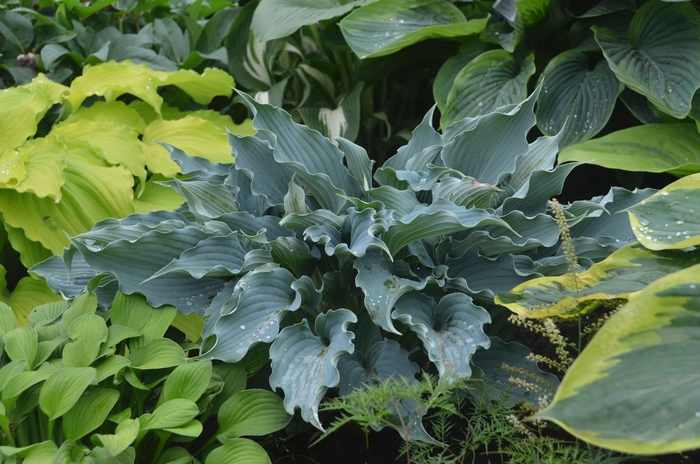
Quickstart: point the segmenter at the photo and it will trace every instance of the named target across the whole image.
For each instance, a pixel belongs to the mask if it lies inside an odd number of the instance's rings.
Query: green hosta
[[[0,303],[0,334],[4,348],[0,363],[0,427],[3,432],[0,442],[0,457],[7,463],[58,461],[115,463],[193,461],[192,453],[209,452],[204,463],[228,463],[230,454],[257,463],[270,462],[265,451],[253,441],[240,437],[266,435],[284,427],[291,418],[284,410],[281,399],[269,391],[245,390],[246,370],[242,365],[214,363],[188,357],[188,351],[194,348],[190,343],[180,344],[162,336],[177,313],[173,306],[153,310],[142,297],[117,294],[109,315],[97,312],[97,296],[87,292],[70,303],[63,301],[37,306],[29,315],[30,325],[19,328],[9,306]],[[203,433],[203,423],[212,415],[217,415],[218,429],[204,447],[190,450],[187,445]]]
[[[0,211],[6,239],[17,252],[23,265],[29,267],[53,254],[59,254],[69,243],[66,234],[75,235],[88,230],[98,221],[110,217],[123,217],[133,213],[175,208],[185,200],[174,191],[158,185],[154,181],[167,179],[179,172],[179,167],[169,159],[169,151],[159,144],[165,142],[217,162],[231,159],[225,131],[242,134],[253,133],[249,124],[235,125],[230,118],[209,110],[182,112],[167,105],[157,90],[170,86],[177,87],[198,104],[208,104],[216,95],[231,95],[233,80],[229,75],[217,69],[208,69],[201,74],[185,70],[172,73],[152,70],[144,65],[127,63],[107,63],[86,68],[84,74],[67,87],[53,82],[41,75],[29,84],[0,92]],[[30,296],[8,295],[3,285],[3,300],[17,310],[21,320],[26,324],[26,315],[33,305],[55,299],[50,292],[44,292],[43,300],[26,301]],[[56,105],[62,105],[59,118],[48,131],[44,124],[53,120],[58,112]]]
[[[575,435],[593,444],[625,452],[645,454],[662,454],[700,447],[700,411],[688,406],[696,404],[700,383],[694,346],[698,339],[696,318],[700,308],[700,253],[696,247],[700,240],[699,218],[696,205],[700,199],[700,174],[693,174],[677,181],[644,200],[627,208],[632,228],[639,241],[617,251],[585,272],[535,279],[496,297],[498,302],[527,317],[577,317],[602,304],[610,306],[611,301],[629,300],[603,327],[569,369],[551,405],[536,415],[556,422]]]
[[[546,212],[549,197],[558,194],[571,166],[554,167],[558,137],[543,137],[528,145],[526,134],[534,126],[537,91],[524,101],[474,119],[462,119],[440,134],[432,128],[432,110],[414,131],[412,140],[372,175],[372,164],[363,148],[339,137],[336,145],[319,133],[293,122],[288,113],[240,94],[253,111],[256,136],[229,136],[236,163],[216,163],[172,149],[172,158],[180,164],[183,175],[164,183],[185,197],[187,202],[175,212],[155,212],[99,222],[92,230],[74,237],[62,260],[56,256],[33,268],[57,291],[72,296],[89,283],[107,306],[115,283],[126,294],[142,293],[153,306],[174,305],[180,313],[205,315],[200,358],[239,362],[267,345],[272,366],[270,385],[283,391],[288,413],[300,408],[302,417],[321,429],[317,406],[330,387],[347,391],[397,375],[413,379],[419,365],[433,365],[443,383],[472,375],[475,367],[504,389],[510,374],[499,371],[503,359],[514,365],[528,365],[517,349],[502,349],[481,366],[471,358],[492,342],[483,330],[491,316],[479,304],[491,304],[494,293],[566,266],[566,257],[557,254],[559,235],[556,220]],[[607,215],[651,194],[614,189],[608,196],[571,204],[566,210],[571,222],[584,231],[589,257],[581,262],[591,265],[634,237],[630,224],[609,219]],[[410,436],[428,439],[418,420]],[[408,405],[399,414],[411,414]]]

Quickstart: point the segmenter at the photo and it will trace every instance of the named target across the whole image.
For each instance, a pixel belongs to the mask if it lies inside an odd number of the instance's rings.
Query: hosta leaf
[[[16,398],[22,393],[26,391],[32,386],[44,381],[57,371],[58,369],[45,363],[38,370],[19,373],[11,378],[10,379],[2,390],[2,401],[6,403],[9,400]]]
[[[130,365],[130,361],[125,357],[118,355],[113,355],[106,358],[101,362],[95,365],[97,371],[96,376],[97,382],[100,382],[116,374],[126,367]]]
[[[455,169],[482,182],[497,185],[504,173],[512,173],[515,169],[515,161],[518,156],[524,154],[528,151],[526,136],[530,129],[535,123],[533,109],[538,96],[540,87],[538,87],[526,100],[514,107],[508,107],[499,111],[479,117],[474,128],[460,133],[447,144],[442,151],[441,156],[445,166]]]
[[[489,45],[474,37],[470,38],[464,39],[463,44],[460,48],[459,54],[447,59],[440,68],[436,76],[433,85],[433,96],[439,108],[444,111],[448,96],[452,88],[456,77],[465,66],[476,57],[489,50]]]
[[[402,217],[384,233],[383,240],[393,255],[410,243],[424,238],[442,234],[447,234],[484,225],[493,225],[507,229],[511,229],[506,222],[487,211],[474,208],[469,209],[457,206],[453,203],[439,198],[431,206],[419,206],[411,213]]]
[[[256,389],[252,389],[236,393],[222,405],[217,414],[218,425],[217,438],[220,442],[224,443],[233,438],[244,436],[263,436],[277,431],[283,428],[288,424],[292,417],[285,411],[282,398],[272,392]]]
[[[524,346],[515,342],[506,343],[497,337],[490,337],[490,347],[486,350],[478,350],[471,359],[473,364],[483,376],[485,391],[494,400],[513,405],[527,401],[537,407],[548,402],[553,396],[559,384],[559,380],[555,375],[541,371],[532,357],[532,352]]]
[[[90,246],[87,241],[91,240],[91,235],[83,235],[72,239],[72,243],[82,254],[86,262],[95,270],[111,273],[117,277],[122,291],[128,294],[136,292],[144,294],[151,305],[157,307],[167,304],[171,304],[184,314],[194,311],[203,312],[211,297],[217,293],[223,283],[216,279],[205,277],[197,280],[188,274],[174,273],[151,279],[150,278],[174,259],[179,258],[183,252],[195,246],[208,235],[204,232],[192,226],[168,231],[154,230],[138,236],[132,241],[118,238],[105,246]],[[131,256],[131,260],[124,260],[123,256]]]
[[[101,445],[113,456],[117,456],[129,447],[134,441],[137,438],[139,430],[139,419],[125,419],[117,425],[116,429],[114,434],[95,434],[91,437],[91,441],[95,444]]]
[[[273,151],[268,142],[254,137],[239,137],[229,134],[229,144],[236,159],[235,168],[244,172],[251,180],[251,189],[254,194],[265,197],[270,206],[281,204],[287,191],[287,185],[292,181],[292,173],[282,164],[275,162]]]
[[[435,108],[433,106],[426,114],[419,125],[413,130],[411,139],[407,144],[399,148],[396,155],[386,161],[382,168],[390,167],[397,171],[406,170],[408,162],[417,155],[429,148],[436,146],[443,146],[445,142],[442,135],[435,131],[433,127],[433,121]]]
[[[173,85],[182,90],[191,97],[197,103],[201,105],[208,105],[215,96],[223,96],[230,97],[233,91],[234,81],[230,75],[221,69],[215,68],[207,68],[200,74],[192,70],[182,69],[173,73],[155,73],[159,81],[158,86]]]
[[[271,462],[269,457],[264,448],[251,440],[241,438],[237,438],[231,440],[216,448],[206,456],[205,464],[226,464],[234,462],[244,464],[268,464]]]
[[[204,158],[214,163],[232,163],[231,150],[227,141],[226,131],[211,122],[193,115],[189,115],[183,118],[175,120],[165,120],[159,119],[152,122],[146,127],[143,136],[143,142],[148,145],[151,152],[147,153],[147,161],[150,170],[165,175],[172,175],[174,166],[170,160],[170,153],[163,146],[159,146],[154,142],[163,142],[178,148],[188,154]]]
[[[64,347],[62,355],[67,367],[85,367],[90,366],[97,357],[101,343],[107,340],[108,329],[103,318],[94,314],[85,314],[71,323],[68,330],[71,341]]]
[[[694,124],[647,124],[621,130],[608,135],[566,148],[559,154],[559,162],[576,161],[599,165],[607,168],[648,172],[669,172],[675,175],[682,176],[700,171],[700,135]]]
[[[364,293],[364,305],[375,324],[387,331],[399,334],[398,330],[394,327],[391,316],[391,311],[400,297],[414,290],[422,290],[429,283],[425,281],[416,281],[398,277],[394,266],[385,255],[377,250],[372,250],[355,261],[353,266],[358,272],[355,283]]]
[[[482,183],[473,178],[467,177],[460,179],[449,177],[442,180],[433,186],[432,190],[433,194],[433,198],[442,198],[462,207],[469,208],[473,207],[480,208],[487,208],[495,206],[497,200],[499,189],[489,184]]]
[[[609,29],[595,28],[595,38],[611,68],[619,80],[635,91],[647,96],[651,102],[664,112],[681,119],[688,115],[693,94],[700,85],[700,16],[688,3],[649,2],[639,9],[632,20],[629,31],[629,43],[620,39]]]
[[[40,198],[49,197],[55,201],[59,201],[61,197],[61,187],[66,182],[62,171],[67,166],[63,158],[66,153],[66,146],[55,137],[48,137],[28,141],[14,151],[10,150],[5,152],[0,158],[0,181],[7,188],[11,188],[20,193],[32,193]]]
[[[204,336],[215,335],[216,341],[209,351],[203,354],[206,358],[224,360],[228,362],[237,362],[242,359],[251,347],[257,343],[270,343],[278,334],[281,321],[288,311],[295,311],[303,304],[304,293],[299,291],[294,276],[285,269],[262,266],[247,274],[238,281],[231,298],[220,310],[220,315],[209,316],[215,321],[210,333],[205,329]],[[307,289],[310,285],[314,292],[313,285],[308,282]]]
[[[192,401],[187,399],[177,398],[161,404],[154,410],[152,414],[144,414],[139,417],[140,430],[165,429],[183,426],[192,420],[199,412],[197,405]]]
[[[486,52],[470,61],[455,77],[453,86],[448,95],[445,108],[441,120],[441,124],[444,128],[468,116],[472,117],[489,113],[501,106],[521,103],[527,96],[527,80],[535,73],[534,56],[529,54],[522,62],[517,62],[513,55],[504,50],[494,50]]]
[[[606,259],[593,265],[585,272],[554,277],[544,277],[528,281],[516,287],[508,293],[501,293],[496,296],[496,303],[504,305],[514,312],[530,318],[542,318],[546,317],[573,318],[591,311],[610,300],[627,299],[633,294],[642,290],[654,281],[671,273],[693,266],[700,261],[700,254],[696,252],[686,252],[671,250],[654,252],[635,243],[626,246],[613,253]]]
[[[68,143],[69,152],[63,159],[68,163],[63,172],[66,180],[61,190],[61,202],[57,204],[52,198],[38,198],[34,195],[7,190],[0,191],[0,209],[3,213],[4,220],[12,227],[23,229],[28,239],[39,243],[58,255],[69,242],[65,234],[75,235],[90,229],[94,223],[107,217],[123,217],[132,211],[130,203],[133,196],[133,176],[124,168],[108,166],[105,162],[100,160],[87,144],[76,142]]]
[[[659,192],[628,209],[632,229],[640,243],[651,250],[680,249],[700,245],[700,208],[696,202],[700,202],[700,172],[683,178],[667,186]]]
[[[29,324],[28,316],[33,309],[39,305],[52,302],[61,301],[62,297],[53,292],[45,282],[40,282],[29,276],[21,278],[5,302],[11,306],[19,326],[24,326]]]
[[[96,373],[96,369],[89,367],[66,367],[56,371],[48,377],[41,390],[39,397],[39,404],[43,412],[47,415],[49,420],[52,421],[71,410],[83,394],[88,385],[94,381]]]
[[[186,273],[197,279],[207,276],[213,277],[238,275],[244,266],[247,252],[242,246],[239,237],[233,233],[225,237],[217,236],[210,236],[199,242],[196,246],[185,251],[179,258],[175,259],[154,274],[152,278],[156,278],[171,273]]]
[[[441,380],[449,383],[461,377],[471,377],[470,359],[479,346],[487,349],[491,343],[483,330],[483,325],[492,322],[489,314],[481,307],[474,305],[471,298],[461,293],[455,293],[443,297],[437,305],[432,299],[421,294],[409,293],[397,301],[392,317],[405,323],[415,332],[422,341],[430,360],[434,362],[438,370]]]
[[[197,177],[183,180],[175,178],[173,180],[161,182],[161,185],[167,186],[175,190],[186,199],[190,211],[194,216],[198,220],[203,222],[210,219],[218,217],[236,210],[235,192],[227,184],[221,183],[214,183],[212,178],[206,178],[206,180],[201,180]]]
[[[35,358],[37,354],[38,344],[38,338],[37,333],[33,328],[27,327],[19,327],[11,330],[4,334],[3,338],[4,344],[4,348],[7,354],[12,361],[26,361],[30,371],[33,367]]]
[[[341,396],[345,396],[355,390],[370,385],[376,385],[393,377],[396,379],[397,376],[407,379],[414,379],[420,370],[417,364],[409,360],[409,353],[400,346],[398,342],[390,339],[385,339],[372,345],[365,356],[357,349],[351,354],[346,354],[341,358],[337,366],[340,373],[339,391]]]
[[[262,0],[255,10],[252,21],[251,28],[256,37],[263,43],[288,36],[295,32],[302,26],[314,24],[320,21],[343,15],[366,1],[364,0],[357,0],[346,2],[335,0]]]
[[[162,210],[171,211],[184,203],[185,199],[173,189],[160,185],[156,183],[165,179],[157,175],[152,175],[146,183],[139,186],[140,194],[138,198],[132,201],[132,206],[135,213],[145,214],[154,211]]]
[[[48,80],[42,73],[33,82],[37,85],[29,85],[3,90],[0,94],[0,154],[9,149],[14,149],[36,133],[38,124],[53,104],[58,102],[60,97],[55,92],[51,92],[51,87],[44,85]],[[66,89],[61,85],[60,88]]]
[[[417,42],[431,38],[463,37],[479,33],[486,25],[486,19],[476,19],[468,21],[457,7],[446,1],[438,0],[427,1],[415,0],[380,0],[368,4],[350,14],[339,23],[345,40],[359,58],[377,57],[393,53]]]
[[[121,101],[113,101],[108,103],[99,101],[89,107],[82,107],[76,112],[65,119],[65,123],[73,123],[82,120],[100,120],[124,126],[135,131],[139,134],[142,134],[147,124],[138,113],[138,111]]]
[[[676,452],[697,448],[700,428],[700,415],[697,410],[698,389],[697,358],[691,355],[697,339],[697,309],[700,302],[700,265],[667,275],[650,285],[610,318],[580,355],[567,373],[551,405],[536,416],[554,421],[576,436],[596,445],[624,452],[659,454]]]
[[[169,339],[163,338],[159,338],[146,345],[140,347],[131,352],[128,357],[130,365],[133,369],[144,370],[168,368],[184,364],[186,360],[186,356],[180,345]]]
[[[89,391],[87,395],[82,396],[71,410],[66,413],[63,419],[63,430],[67,439],[73,440],[77,440],[99,427],[104,422],[112,408],[116,403],[119,398],[119,393],[117,390],[98,388]]]
[[[163,99],[158,95],[157,82],[153,77],[147,66],[139,67],[129,63],[121,63],[112,62],[101,64],[97,66],[85,66],[82,75],[71,82],[69,102],[72,106],[73,112],[77,111],[79,107],[86,98],[93,95],[104,96],[108,94],[107,102],[115,100],[122,94],[127,93],[137,97],[149,104],[159,115]]]
[[[163,389],[159,401],[166,402],[176,398],[182,398],[197,402],[209,384],[212,372],[212,362],[207,360],[203,360],[180,365],[171,372],[163,385]]]
[[[273,148],[275,160],[294,172],[301,183],[311,191],[322,207],[338,213],[345,204],[345,200],[338,195],[360,197],[362,192],[358,182],[350,176],[347,169],[342,163],[343,153],[327,139],[317,132],[293,122],[289,114],[278,108],[258,103],[248,95],[242,94],[254,114],[253,127],[259,130],[257,137],[267,140]]]
[[[340,309],[317,316],[315,326],[317,336],[312,333],[306,320],[282,330],[270,349],[270,357],[272,361],[272,373],[270,377],[270,384],[273,389],[282,388],[285,393],[284,406],[286,411],[292,415],[298,406],[301,410],[302,418],[323,431],[318,415],[318,406],[328,388],[335,387],[339,382],[340,376],[336,366],[343,353],[351,353],[354,349],[352,342],[354,334],[348,330],[348,325],[357,321],[357,317],[349,310]]]
[[[567,51],[552,59],[544,70],[542,89],[538,98],[537,125],[544,134],[551,136],[561,132],[560,146],[564,147],[588,140],[598,133],[607,123],[612,113],[617,97],[625,87],[615,76],[605,61],[598,62],[592,70],[590,68],[588,55],[575,51]]]

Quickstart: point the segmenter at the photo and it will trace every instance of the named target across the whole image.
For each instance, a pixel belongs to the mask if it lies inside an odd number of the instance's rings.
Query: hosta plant
[[[631,226],[639,242],[625,246],[584,272],[535,279],[515,287],[511,292],[497,295],[497,301],[526,317],[578,317],[591,306],[606,306],[606,301],[628,301],[607,322],[569,369],[551,405],[536,416],[555,421],[576,436],[596,445],[621,451],[645,454],[660,454],[700,448],[700,408],[694,407],[700,402],[696,347],[698,337],[697,320],[700,309],[700,220],[700,174],[692,174],[671,184],[654,195],[626,209]]]
[[[183,175],[163,183],[186,197],[186,203],[174,212],[154,212],[101,221],[91,231],[73,237],[62,259],[56,256],[32,268],[56,291],[71,296],[89,284],[107,306],[110,302],[110,289],[117,285],[124,294],[143,294],[152,306],[173,305],[183,314],[197,313],[205,317],[199,357],[234,362],[269,349],[271,388],[283,390],[288,413],[300,408],[302,418],[321,429],[317,406],[329,388],[338,387],[341,393],[393,376],[414,379],[421,367],[437,374],[441,382],[472,376],[474,363],[487,381],[506,389],[511,374],[502,369],[504,363],[516,366],[536,379],[544,378],[532,361],[525,360],[529,350],[488,337],[484,328],[492,318],[481,305],[492,305],[494,292],[509,290],[516,283],[567,267],[566,256],[558,255],[558,223],[547,211],[548,198],[558,193],[571,166],[554,167],[558,137],[541,137],[529,145],[526,136],[535,123],[533,108],[539,89],[524,101],[474,119],[465,118],[439,134],[432,128],[432,110],[415,130],[412,139],[372,175],[372,164],[363,148],[343,138],[336,138],[337,146],[317,132],[295,123],[286,112],[241,94],[253,112],[256,136],[229,136],[235,163],[213,163],[171,147],[171,157],[180,164]],[[566,215],[585,234],[578,239],[588,247],[581,264],[588,266],[634,237],[629,224],[602,216],[650,193],[615,189],[607,196],[568,205]],[[537,398],[524,388],[511,391],[514,398]],[[427,439],[418,419],[410,437]],[[395,414],[411,415],[411,404],[403,404]]]
[[[18,328],[12,309],[0,302],[0,330],[3,352],[0,362],[0,426],[2,433],[0,451],[4,463],[63,462],[78,463],[191,462],[220,463],[241,462],[270,463],[262,446],[240,436],[265,435],[284,427],[291,418],[284,410],[281,398],[267,390],[245,390],[246,370],[242,365],[217,363],[188,356],[196,346],[189,342],[179,344],[164,335],[177,312],[173,307],[151,308],[141,296],[118,293],[109,313],[98,311],[95,293],[84,293],[72,302],[60,301],[38,306],[29,314],[30,325]],[[205,445],[193,441],[203,433],[203,422],[215,415],[219,426]]]
[[[9,251],[0,269],[16,282],[22,274],[22,265],[28,268],[53,254],[60,254],[69,243],[66,234],[75,235],[88,230],[99,220],[159,209],[173,209],[184,201],[176,192],[158,185],[154,181],[172,177],[179,169],[160,142],[166,142],[216,162],[230,159],[225,130],[241,134],[253,133],[249,124],[235,125],[230,117],[202,108],[218,95],[230,95],[233,78],[219,69],[207,69],[201,74],[185,70],[172,73],[152,70],[144,65],[111,62],[85,69],[84,73],[68,87],[55,83],[42,74],[27,85],[0,91],[0,208],[3,229],[2,238],[19,255],[20,265]],[[53,300],[56,296],[26,277],[11,294],[2,286],[0,299],[11,305],[22,323],[26,323],[26,315],[36,303]],[[167,104],[159,91],[174,88],[178,90],[196,111],[182,111]]]

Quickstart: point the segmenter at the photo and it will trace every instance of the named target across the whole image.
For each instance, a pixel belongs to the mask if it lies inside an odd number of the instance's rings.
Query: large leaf
[[[371,3],[353,12],[340,22],[340,28],[348,44],[358,57],[362,58],[382,56],[393,53],[417,42],[431,38],[442,38],[463,37],[479,33],[486,25],[487,19],[475,19],[466,21],[464,16],[458,8],[445,0],[380,0]]]
[[[71,410],[66,413],[63,419],[63,429],[67,439],[75,440],[79,439],[100,426],[104,422],[112,408],[119,398],[119,392],[116,390],[99,388],[90,390],[88,394],[82,396]]]
[[[222,442],[243,436],[263,436],[277,431],[285,427],[292,418],[285,410],[283,406],[283,400],[273,392],[255,389],[251,389],[238,392],[225,402],[217,412],[217,418],[219,425],[217,433],[217,439]]]
[[[333,0],[262,0],[255,10],[252,21],[251,28],[256,37],[263,43],[271,40],[289,36],[302,26],[314,24],[320,21],[330,19],[345,14],[366,0],[356,0],[348,2]]]
[[[683,178],[671,184],[647,199],[628,209],[632,228],[637,238],[645,247],[654,250],[679,249],[700,245],[700,208],[696,202],[700,202],[700,172]]]
[[[133,176],[124,168],[109,165],[100,159],[93,149],[85,143],[75,141],[67,144],[68,153],[63,159],[68,163],[63,172],[66,180],[61,189],[61,200],[59,204],[49,198],[39,198],[29,193],[19,193],[13,190],[0,190],[0,209],[6,222],[12,227],[23,229],[28,239],[40,243],[46,248],[58,255],[69,242],[66,234],[75,235],[88,230],[99,220],[109,217],[122,217],[132,212],[131,201],[133,197]]]
[[[576,436],[596,445],[629,453],[662,454],[694,449],[700,446],[700,412],[696,406],[699,400],[698,358],[693,353],[699,339],[697,319],[700,306],[700,266],[695,266],[666,276],[651,284],[611,317],[569,369],[551,405],[536,416],[553,420]]]
[[[617,97],[624,88],[604,61],[599,62],[590,70],[588,55],[575,51],[567,51],[552,59],[543,72],[543,87],[538,99],[537,118],[538,127],[547,135],[554,135],[562,131],[560,145],[562,147],[586,141],[598,133],[608,121],[612,113]]]
[[[285,393],[284,406],[288,413],[294,414],[295,408],[299,407],[304,420],[323,430],[318,414],[318,405],[328,389],[338,385],[340,377],[337,367],[338,359],[345,353],[351,353],[354,349],[352,342],[354,334],[348,330],[348,325],[357,321],[357,317],[349,310],[341,309],[321,314],[316,318],[315,327],[318,337],[312,333],[306,320],[282,330],[270,349],[270,357],[272,361],[272,373],[270,377],[270,384],[273,389],[282,388]]]
[[[258,103],[248,95],[241,94],[254,114],[253,127],[259,131],[257,136],[267,141],[273,149],[274,159],[296,174],[297,178],[309,189],[323,208],[337,213],[345,204],[344,196],[360,197],[362,191],[357,180],[350,176],[347,169],[342,163],[343,153],[326,138],[317,132],[295,123],[289,114],[278,108]]]
[[[409,293],[397,301],[396,310],[392,313],[392,317],[405,323],[415,332],[422,341],[430,360],[434,362],[440,376],[440,381],[450,383],[460,378],[471,376],[470,359],[479,346],[487,349],[491,343],[483,330],[483,325],[491,322],[491,318],[483,308],[474,305],[471,298],[461,293],[456,293],[445,296],[436,304],[432,299],[421,294]]]
[[[646,124],[644,125],[621,130],[605,136],[565,148],[559,155],[559,162],[576,161],[599,165],[607,168],[648,172],[668,172],[680,176],[700,172],[700,135],[694,124]]]
[[[289,311],[296,311],[301,306],[304,299],[305,291],[316,292],[307,276],[299,283],[287,269],[262,266],[247,274],[237,282],[231,297],[216,314],[208,315],[214,321],[207,324],[203,336],[216,335],[216,340],[213,346],[202,355],[211,359],[221,359],[227,362],[239,362],[252,346],[258,343],[269,343],[276,338],[280,328],[280,322]]]
[[[237,438],[231,440],[216,448],[206,456],[205,464],[227,464],[231,463],[252,464],[267,464],[271,462],[264,448],[251,440],[241,438]]]
[[[644,95],[661,110],[677,118],[684,118],[690,111],[693,94],[700,85],[700,16],[688,3],[648,2],[637,11],[630,25],[628,42],[617,37],[611,30],[595,27],[595,38],[602,49],[605,57],[618,79],[632,89]]]
[[[531,127],[535,125],[534,106],[538,97],[540,86],[526,100],[514,107],[507,107],[499,111],[482,116],[475,120],[475,124],[468,130],[460,131],[444,148],[440,156],[447,167],[453,168],[482,182],[496,185],[506,173],[512,173],[515,169],[515,161],[518,156],[525,154],[528,150],[528,146],[526,136]]]
[[[592,311],[607,300],[628,299],[632,294],[643,290],[654,281],[671,273],[694,265],[700,261],[700,253],[670,250],[653,252],[636,243],[626,246],[613,253],[605,260],[595,264],[583,273],[571,273],[555,277],[543,277],[526,282],[516,287],[509,293],[501,293],[496,296],[496,303],[504,305],[513,311],[524,316],[534,318],[554,317],[565,318],[574,318]]]
[[[96,369],[89,367],[68,367],[57,370],[46,381],[39,396],[39,404],[43,412],[47,415],[49,420],[52,421],[68,412],[78,401],[89,384],[93,382],[96,374]]]
[[[472,117],[487,114],[499,107],[512,104],[518,104],[527,97],[527,82],[529,78],[535,72],[534,55],[529,55],[519,63],[512,55],[504,50],[494,50],[485,52],[472,60],[455,77],[453,86],[448,95],[441,120],[441,126],[446,127],[466,117]]]

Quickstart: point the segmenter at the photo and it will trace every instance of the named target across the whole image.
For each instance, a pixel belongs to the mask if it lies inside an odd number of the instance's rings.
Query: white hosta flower
[[[326,108],[321,108],[319,114],[319,121],[323,123],[327,131],[328,136],[333,144],[337,146],[336,137],[344,135],[348,127],[348,123],[343,110],[341,106],[333,110]]]

